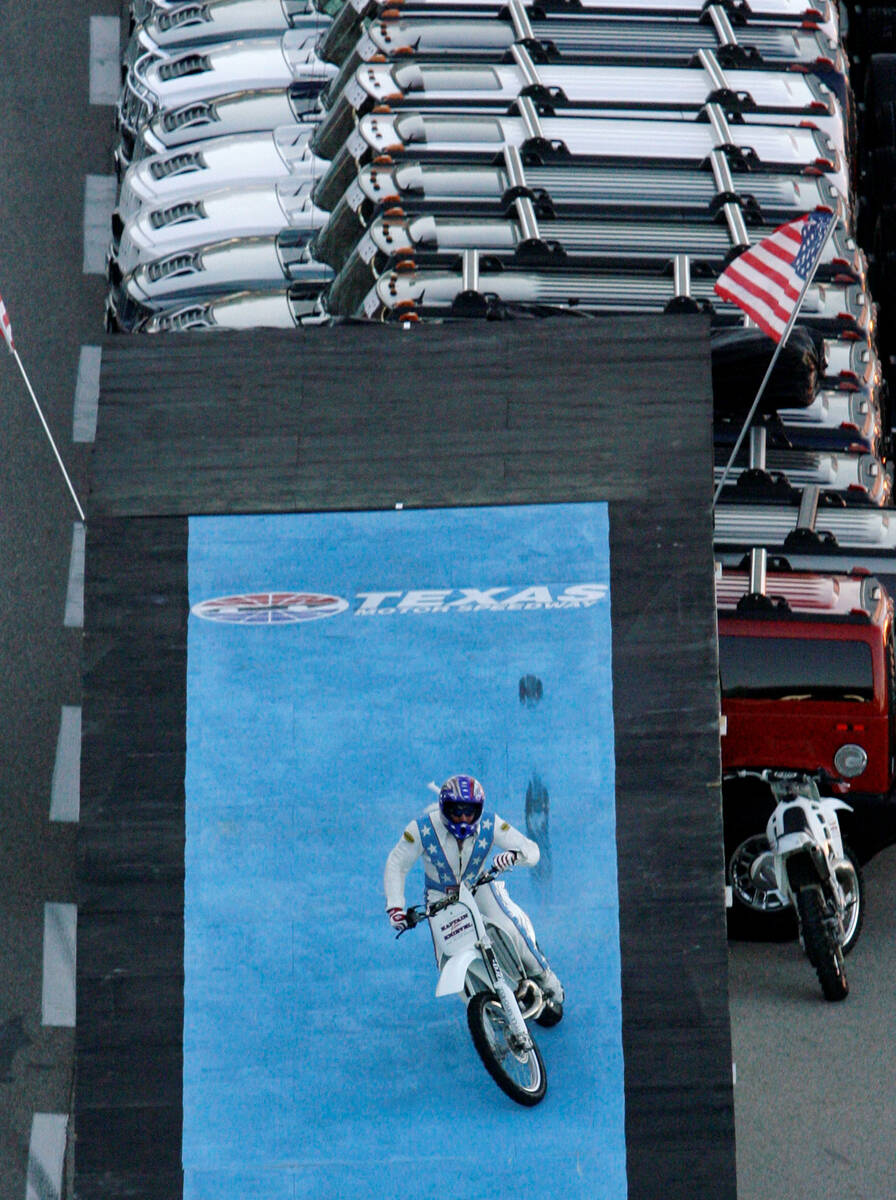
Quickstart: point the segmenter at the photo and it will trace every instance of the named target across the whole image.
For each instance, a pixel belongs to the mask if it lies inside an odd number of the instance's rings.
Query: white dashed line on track
[[[44,1026],[75,1027],[76,1021],[77,905],[65,903],[44,903],[41,1019]],[[62,1200],[69,1113],[34,1112],[32,1116],[24,1200]],[[50,821],[75,822],[79,820],[80,790],[81,707],[62,707],[51,790]],[[91,16],[89,24],[89,102],[93,105],[116,105],[121,89],[120,41],[121,29],[119,16]],[[89,176],[85,177],[83,271],[89,274],[104,273],[111,215],[116,199],[117,186],[114,176]],[[100,346],[81,346],[73,410],[73,443],[93,443],[96,435],[101,357]],[[85,525],[74,523],[64,616],[64,627],[84,628]]]
[[[64,617],[64,627],[69,628],[82,628],[84,623],[84,596],[86,528],[82,522],[74,522]]]
[[[79,358],[74,404],[73,427],[73,443],[93,443],[96,435],[102,351],[100,346],[81,346]]]
[[[92,105],[113,105],[117,103],[121,88],[120,41],[120,21],[118,17],[92,16],[90,20],[90,45],[89,100]]]
[[[51,788],[50,821],[75,822],[79,821],[80,795],[80,767],[82,712],[80,707],[62,706],[56,754]]]
[[[67,1133],[68,1119],[67,1114],[47,1113],[34,1113],[32,1119],[26,1185],[26,1200],[60,1200],[61,1195]]]
[[[69,903],[45,903],[44,910],[42,1025],[74,1027],[76,1022],[75,976],[76,952],[77,906]]]
[[[84,239],[83,270],[85,274],[105,274],[106,257],[110,239],[111,217],[116,203],[118,186],[115,176],[87,175],[85,179],[84,218]]]

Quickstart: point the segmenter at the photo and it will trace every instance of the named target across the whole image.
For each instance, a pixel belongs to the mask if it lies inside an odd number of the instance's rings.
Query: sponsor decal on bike
[[[348,601],[335,595],[288,591],[267,591],[220,597],[198,603],[192,607],[193,614],[202,619],[231,624],[256,625],[278,625],[316,620],[336,615],[348,608]]]
[[[442,924],[440,928],[440,933],[444,941],[448,942],[460,935],[469,932],[473,927],[472,918],[467,914],[463,914],[452,919]]]

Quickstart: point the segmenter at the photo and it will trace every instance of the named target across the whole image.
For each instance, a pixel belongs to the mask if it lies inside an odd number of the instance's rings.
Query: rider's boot
[[[537,984],[547,998],[562,1004],[565,998],[564,989],[559,979],[551,969],[547,968],[544,972],[532,976],[533,981]]]

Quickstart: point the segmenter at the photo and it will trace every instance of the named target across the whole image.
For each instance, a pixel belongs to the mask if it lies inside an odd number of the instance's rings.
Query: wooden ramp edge
[[[198,515],[608,501],[610,516],[613,685],[628,1195],[634,1200],[729,1200],[736,1195],[733,1100],[724,909],[717,673],[711,532],[712,444],[708,321],[699,315],[465,324],[400,329],[357,325],[295,332],[106,339],[87,526],[81,821],[79,836],[78,985],[75,1194],[82,1200],[181,1196],[184,806],[188,517]]]

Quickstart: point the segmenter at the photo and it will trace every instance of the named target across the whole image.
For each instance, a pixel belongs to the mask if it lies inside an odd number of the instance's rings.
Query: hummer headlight
[[[853,778],[861,774],[867,768],[868,756],[866,752],[861,746],[854,744],[845,744],[838,749],[833,760],[835,768],[840,776],[846,778]]]

